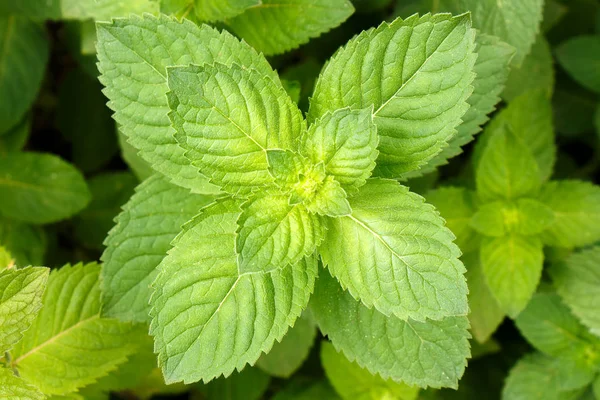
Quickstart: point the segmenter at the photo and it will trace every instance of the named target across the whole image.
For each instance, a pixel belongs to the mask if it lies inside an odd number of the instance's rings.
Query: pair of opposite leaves
[[[311,105],[309,133],[299,111],[282,89],[279,80],[263,58],[225,34],[178,24],[163,17],[115,21],[111,26],[100,25],[98,34],[101,77],[122,130],[153,166],[176,183],[200,192],[220,188],[240,198],[251,198],[240,207],[241,200],[218,201],[188,223],[161,264],[152,303],[152,327],[160,360],[169,381],[208,379],[255,361],[261,351],[268,350],[275,339],[279,340],[307,304],[316,276],[316,259],[302,256],[312,254],[321,240],[313,227],[323,223],[323,215],[331,215],[320,252],[332,273],[359,299],[389,316],[419,320],[466,314],[466,286],[453,237],[433,208],[394,181],[369,179],[377,146],[373,118],[380,138],[377,175],[397,176],[419,167],[436,155],[453,134],[468,106],[474,60],[474,35],[467,16],[429,15],[395,22],[361,34],[336,55],[321,74]],[[470,118],[470,129],[476,131],[497,99],[494,90]],[[347,118],[369,134],[355,135],[353,130],[338,129]],[[376,69],[375,79],[364,76],[356,61],[366,59],[365,65]],[[241,275],[235,245],[247,266],[266,265]],[[352,157],[333,157],[344,144],[361,146],[345,149]],[[242,316],[236,306],[253,304],[255,312]],[[165,72],[168,66],[193,63],[203,66],[169,69],[169,86]],[[222,325],[234,318],[240,337]],[[192,44],[203,45],[198,53],[180,53]],[[452,379],[437,383],[424,379],[425,384],[451,384],[458,373],[451,370]],[[140,85],[139,78],[152,80],[153,85]],[[232,344],[232,352],[223,352],[224,342]],[[138,102],[131,99],[130,90],[138,91]],[[198,174],[199,169],[211,178],[211,183]],[[271,268],[273,258],[284,263]],[[144,107],[156,104],[153,114]],[[362,84],[347,87],[348,80]],[[336,137],[353,139],[336,143]],[[177,131],[173,137],[171,120]]]

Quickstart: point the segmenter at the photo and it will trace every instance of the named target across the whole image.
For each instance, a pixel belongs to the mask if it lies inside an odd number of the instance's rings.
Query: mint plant
[[[500,41],[483,35],[478,46],[468,16],[440,15],[400,19],[355,37],[331,59],[318,78],[306,121],[264,58],[228,34],[163,17],[121,20],[98,25],[100,78],[122,130],[144,158],[168,179],[156,176],[140,186],[108,238],[103,272],[104,314],[126,320],[148,321],[166,382],[209,380],[253,363],[285,334],[307,305],[317,279],[311,310],[318,324],[340,350],[373,372],[420,386],[455,386],[468,355],[466,287],[459,251],[435,210],[394,180],[425,165],[453,138],[472,100],[474,107],[462,132],[467,137],[476,133],[497,100],[499,73],[505,77],[512,52],[492,53],[485,72],[475,83],[493,91],[472,96],[476,46],[505,49]],[[385,347],[357,340],[366,320],[335,320],[349,314],[348,306],[390,328],[408,332],[403,346]],[[366,73],[357,68],[359,55],[376,60],[393,60],[386,68]],[[318,278],[317,253],[338,284],[324,273]],[[436,363],[435,374],[413,366],[415,362]],[[412,33],[425,36],[410,47],[406,41]],[[152,244],[152,262],[141,259],[149,250],[144,243]],[[442,348],[421,347],[439,341],[444,340]],[[164,221],[158,230],[152,220]],[[419,351],[416,359],[407,355]]]
[[[600,321],[598,317],[600,242],[600,128],[598,46],[600,3],[589,0],[131,0],[25,0],[0,2],[0,399],[96,400],[168,398],[202,400],[421,400],[425,399],[590,400],[600,397]]]
[[[473,311],[471,320],[478,339],[485,341],[494,331],[505,315],[515,319],[527,305],[540,281],[544,259],[543,245],[565,248],[586,246],[600,240],[600,232],[597,228],[600,211],[600,187],[589,183],[575,180],[549,181],[555,157],[555,149],[550,104],[543,91],[534,91],[522,95],[496,116],[486,129],[475,153],[475,192],[465,188],[442,188],[430,192],[427,198],[438,207],[459,239],[464,252],[474,251],[479,254],[468,259],[479,272],[474,272],[473,285],[484,286],[472,293],[472,308],[482,305],[481,312]],[[497,306],[491,318],[488,304],[496,302]]]

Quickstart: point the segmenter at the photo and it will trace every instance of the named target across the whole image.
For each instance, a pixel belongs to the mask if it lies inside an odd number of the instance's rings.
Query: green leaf
[[[13,153],[0,157],[0,189],[3,194],[0,200],[0,213],[13,219],[38,224],[54,222],[70,217],[84,208],[90,200],[90,193],[81,173],[71,165],[55,155],[39,153]]]
[[[288,80],[281,78],[281,82],[284,88],[288,94],[295,104],[297,104],[300,102],[302,91],[301,83],[296,80]]]
[[[351,362],[342,354],[336,351],[333,345],[328,342],[323,342],[321,346],[321,359],[326,375],[334,388],[343,399],[350,400],[366,400],[383,399],[416,400],[420,388],[388,380],[384,380],[380,376],[372,374],[355,363]]]
[[[203,386],[200,386],[200,392],[205,396],[201,399],[210,400],[258,400],[262,399],[269,386],[270,381],[270,377],[257,368],[246,367],[241,372],[235,372],[227,378],[221,378],[214,380]]]
[[[515,0],[503,0],[499,2],[495,0],[443,0],[444,8],[456,13],[470,11],[472,15],[473,25],[483,33],[496,36],[516,48],[517,51],[513,60],[513,65],[520,66],[531,48],[539,31],[543,13],[544,0],[531,0],[527,1]]]
[[[0,109],[0,132],[7,131],[21,121],[31,106],[36,97],[41,85],[49,55],[49,46],[45,31],[42,26],[25,18],[13,16],[0,17],[0,101],[3,105]]]
[[[154,174],[154,171],[146,161],[138,155],[137,149],[127,142],[127,137],[118,129],[118,140],[121,151],[121,157],[140,181],[142,181],[148,178]]]
[[[58,19],[61,17],[60,0],[26,0],[28,1],[10,2],[4,2],[0,3],[0,15],[4,16],[9,15],[15,15],[28,17],[34,19]]]
[[[492,294],[496,299],[501,309],[512,318],[516,317],[525,307],[534,293],[540,280],[543,262],[542,242],[536,237],[511,234],[511,235],[494,238],[483,238],[480,255],[482,267],[486,282]]]
[[[554,213],[548,206],[536,200],[526,198],[522,198],[512,202],[505,202],[499,201],[486,204],[481,207],[473,217],[471,221],[471,226],[480,233],[486,236],[500,237],[512,233],[520,234],[525,236],[536,235],[542,232],[554,222]]]
[[[593,383],[593,392],[596,398],[600,398],[600,376],[598,376]]]
[[[25,146],[28,140],[31,128],[31,115],[26,114],[24,118],[9,130],[5,132],[0,133],[0,155],[6,154],[12,152],[16,152],[22,150]]]
[[[555,26],[559,23],[568,11],[568,7],[560,2],[559,0],[545,0],[544,3],[544,14],[542,22],[542,32],[548,32]]]
[[[572,180],[552,181],[543,186],[538,199],[554,212],[554,222],[542,235],[543,243],[549,246],[566,247],[578,247],[588,245],[600,240],[600,187],[587,182]]]
[[[340,400],[340,398],[326,380],[318,381],[309,380],[302,377],[298,377],[292,379],[285,387],[274,395],[271,400],[312,400],[316,399],[323,400]]]
[[[150,331],[155,339],[155,350],[167,384],[180,381],[188,383],[200,380],[207,382],[221,375],[228,376],[236,369],[240,370],[246,364],[255,363],[263,351],[268,351],[276,340],[280,341],[306,305],[313,289],[317,271],[317,264],[315,258],[307,258],[294,265],[290,265],[268,272],[240,273],[235,247],[237,220],[240,214],[239,204],[231,200],[224,200],[206,208],[184,227],[183,231],[173,242],[174,246],[158,268],[160,272],[154,284],[155,292],[151,299],[151,312],[152,320]]]
[[[156,268],[171,247],[170,243],[181,230],[181,226],[198,213],[200,209],[211,202],[212,198],[208,196],[191,194],[186,189],[173,185],[160,175],[156,174],[138,186],[135,193],[123,208],[123,212],[116,218],[116,226],[110,231],[105,243],[107,247],[102,256],[103,266],[101,274],[102,300],[102,315],[117,318],[124,321],[145,322],[149,321],[148,313],[151,290],[150,285],[157,275]]]
[[[566,380],[572,380],[582,382],[590,378],[587,372],[574,369],[572,363],[565,363],[564,360],[551,358],[539,353],[533,353],[525,356],[512,368],[505,383],[502,394],[502,400],[578,400],[581,394],[581,390],[567,389],[565,390],[562,386]]]
[[[502,349],[497,341],[492,338],[482,343],[475,341],[471,340],[470,342],[472,357],[473,360],[484,357],[490,355],[499,353]]]
[[[42,265],[46,251],[47,243],[45,232],[41,227],[29,225],[0,217],[0,245],[4,246],[11,254],[18,266],[38,265]]]
[[[293,151],[289,150],[270,149],[266,151],[269,172],[278,186],[285,191],[292,189],[297,182],[298,184],[300,174],[304,173],[307,166],[307,161],[305,158]]]
[[[352,210],[347,198],[347,194],[341,186],[340,183],[331,176],[327,176],[324,181],[316,190],[314,196],[313,196],[305,201],[306,208],[309,212],[318,214],[323,216],[338,217],[350,215]]]
[[[153,351],[153,341],[146,331],[141,331],[134,337],[132,336],[130,340],[134,341],[139,344],[137,352],[131,355],[125,363],[119,365],[116,370],[101,378],[96,382],[78,391],[87,399],[86,394],[92,393],[105,394],[107,400],[110,391],[122,391],[134,388],[143,383],[156,367],[156,357]]]
[[[297,47],[341,24],[355,11],[349,0],[262,0],[258,5],[249,8],[243,13],[227,21],[231,30],[246,41],[253,47],[267,55],[282,53]]]
[[[402,319],[410,318],[420,321],[430,318],[436,320],[452,315],[466,315],[468,311],[466,299],[467,289],[463,275],[464,267],[458,259],[460,251],[453,242],[454,236],[444,225],[444,221],[431,205],[424,203],[424,199],[392,180],[371,179],[350,201],[352,209],[351,215],[331,220],[324,244],[319,248],[323,261],[329,270],[352,295],[368,307],[374,306],[383,314],[389,316],[394,315]]]
[[[0,246],[0,271],[6,268],[8,268],[14,266],[15,262],[12,256],[7,250],[4,246]]]
[[[585,87],[597,93],[600,93],[600,57],[597,55],[600,54],[600,38],[597,34],[587,36],[579,36],[568,40],[557,47],[556,52],[557,59],[563,68],[579,83]]]
[[[534,295],[529,304],[523,311],[516,320],[516,325],[521,333],[535,348],[552,357],[565,358],[578,362],[583,366],[594,367],[600,354],[600,338],[589,333],[587,328],[579,322],[562,301],[558,295],[553,293],[539,293]]]
[[[57,125],[63,135],[71,144],[71,154],[73,163],[85,172],[93,172],[107,164],[117,152],[118,148],[115,124],[111,117],[111,112],[106,106],[106,98],[101,92],[102,87],[95,77],[91,77],[81,70],[76,70],[66,75],[59,89],[59,94],[57,116]]]
[[[83,20],[92,19],[106,21],[116,17],[126,17],[131,14],[154,13],[158,13],[158,2],[151,0],[129,0],[125,1],[107,0],[60,0],[62,15],[62,19],[74,19]]]
[[[597,246],[572,255],[562,262],[552,265],[549,271],[558,292],[575,316],[595,334],[600,337],[600,248]]]
[[[200,27],[187,20],[181,22],[165,16],[155,17],[146,14],[143,18],[135,17],[114,20],[111,24],[101,23],[97,25],[100,79],[106,88],[104,92],[109,100],[109,107],[115,111],[114,117],[133,146],[140,150],[140,156],[156,170],[162,173],[177,184],[201,193],[216,193],[219,188],[210,184],[184,156],[184,150],[177,145],[168,115],[169,108],[166,96],[168,90],[166,66],[176,65],[224,63],[229,65],[235,63],[257,70],[278,82],[277,76],[266,60],[249,46],[226,32],[220,32],[206,25]]]
[[[456,135],[448,141],[448,146],[443,148],[441,152],[433,158],[424,166],[410,174],[404,176],[414,176],[427,173],[442,165],[447,164],[447,160],[462,153],[462,147],[473,140],[475,135],[481,131],[481,126],[485,124],[489,119],[487,115],[494,111],[497,103],[498,103],[510,70],[509,66],[515,52],[513,47],[493,36],[479,33],[476,37],[476,46],[477,60],[473,68],[476,75],[472,84],[473,92],[467,100],[470,107],[462,118],[462,123],[458,126]]]
[[[14,374],[12,370],[0,367],[0,398],[4,399],[19,400],[42,400],[46,398],[38,389],[26,382]]]
[[[325,228],[324,221],[316,215],[310,213],[302,204],[290,205],[286,195],[275,194],[255,197],[242,205],[242,212],[237,222],[236,249],[238,256],[238,268],[240,274],[253,273],[266,273],[299,262],[303,257],[313,254],[325,235]]]
[[[377,148],[378,143],[377,128],[374,123],[371,109],[352,110],[345,108],[326,114],[311,125],[307,132],[301,139],[300,152],[310,160],[313,164],[324,163],[327,174],[332,175],[341,185],[344,190],[351,195],[357,192],[370,176],[375,164],[378,153]]]
[[[542,34],[540,33],[532,47],[530,52],[526,57],[520,67],[516,67],[512,69],[506,82],[506,86],[502,94],[503,99],[510,102],[519,96],[529,91],[542,91],[549,99],[552,95],[554,87],[554,74],[553,59],[549,44]]]
[[[250,7],[260,6],[262,2],[261,0],[195,0],[194,12],[197,18],[202,21],[220,21],[234,17],[240,14]]]
[[[471,252],[462,256],[462,259],[467,269],[466,276],[469,290],[468,299],[470,308],[470,312],[468,316],[471,327],[471,332],[476,340],[480,343],[484,343],[488,341],[492,335],[500,325],[504,319],[505,313],[498,304],[487,285],[480,259],[479,252]]]
[[[373,114],[380,138],[379,145],[379,156],[375,174],[396,178],[423,165],[441,151],[449,139],[455,135],[455,130],[469,106],[467,100],[472,91],[473,67],[476,58],[474,41],[475,33],[471,27],[469,15],[453,17],[447,14],[419,16],[415,15],[405,20],[398,19],[390,24],[384,23],[376,29],[363,32],[351,40],[333,56],[324,68],[317,82],[310,106],[309,117],[311,121],[324,116],[327,112],[346,107],[357,109],[373,106],[375,110]]]
[[[42,300],[43,306],[32,326],[11,352],[11,366],[19,371],[20,376],[27,381],[34,384],[46,394],[66,394],[95,381],[99,378],[106,375],[118,365],[126,361],[128,356],[135,353],[137,345],[131,336],[140,331],[131,325],[100,317],[99,265],[93,263],[86,265],[66,266],[51,273]]]
[[[436,189],[428,192],[425,197],[440,213],[446,222],[446,226],[453,232],[456,237],[456,243],[464,254],[478,248],[477,233],[470,227],[470,220],[477,210],[477,202],[475,193],[467,189],[460,187],[440,187]]]
[[[495,130],[485,131],[488,137],[476,168],[476,178],[477,192],[480,199],[485,202],[497,200],[512,200],[525,196],[535,196],[541,185],[537,164],[531,152],[513,130],[508,125],[504,125]]]
[[[3,354],[11,349],[22,337],[24,332],[29,329],[38,312],[42,306],[42,297],[48,277],[49,269],[41,267],[28,267],[26,268],[17,270],[13,268],[7,269],[0,269],[0,326],[2,326],[2,330],[0,330],[0,354]]]
[[[307,358],[312,347],[317,334],[317,330],[314,322],[308,316],[303,315],[296,320],[295,326],[291,327],[283,338],[280,343],[275,343],[270,351],[259,358],[256,365],[264,371],[273,376],[283,378],[288,378],[299,369]]]
[[[404,321],[395,317],[387,317],[373,309],[367,308],[342,289],[327,272],[320,274],[311,303],[311,309],[323,334],[327,335],[337,350],[341,350],[348,359],[367,369],[373,374],[377,373],[384,379],[390,378],[396,381],[423,387],[451,387],[456,388],[466,366],[466,358],[470,356],[468,340],[468,322],[466,317],[448,317],[439,321],[416,322],[410,319]]]
[[[296,149],[299,136],[307,129],[301,113],[280,84],[276,84],[268,77],[252,69],[245,69],[235,64],[228,67],[219,63],[212,65],[168,68],[170,117],[177,131],[176,139],[193,165],[198,167],[211,181],[227,192],[246,194],[256,188],[270,184],[273,180],[268,171],[267,149]]]
[[[536,161],[541,181],[546,181],[551,176],[556,157],[556,147],[554,141],[554,131],[552,118],[553,110],[547,93],[541,90],[527,92],[512,100],[507,108],[503,109],[490,123],[475,149],[475,160],[476,166],[486,146],[486,140],[490,139],[494,132],[506,130],[506,126],[513,132],[530,151]]]
[[[103,248],[103,242],[107,234],[114,224],[114,218],[119,214],[122,205],[126,203],[133,194],[135,186],[137,185],[137,180],[130,172],[115,172],[95,175],[88,183],[92,196],[92,200],[88,206],[82,212],[78,214],[74,220],[74,235],[81,243],[89,247],[102,250]]]

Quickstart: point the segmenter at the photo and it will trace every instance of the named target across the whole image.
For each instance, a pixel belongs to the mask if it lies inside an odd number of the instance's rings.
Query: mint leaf
[[[8,351],[21,339],[23,334],[31,325],[42,305],[42,296],[49,273],[49,269],[40,267],[29,267],[22,269],[0,269],[0,325],[2,328],[0,331],[0,355]]]
[[[477,210],[477,201],[475,193],[465,188],[457,187],[440,187],[426,193],[426,200],[433,205],[439,212],[446,222],[446,226],[453,232],[456,237],[456,243],[464,254],[478,248],[477,234],[471,227],[470,222],[472,217]]]
[[[253,47],[267,55],[282,53],[297,47],[341,24],[355,11],[349,0],[263,0],[258,4],[251,7],[241,14],[227,22],[232,31],[245,40]]]
[[[553,111],[548,95],[543,89],[527,92],[512,100],[507,108],[503,109],[489,124],[485,131],[495,132],[499,130],[505,130],[504,126],[508,126],[528,149],[536,160],[541,182],[549,179],[552,173],[556,157],[556,147],[554,142]],[[482,150],[486,148],[486,140],[493,134],[484,134],[475,149],[475,161],[476,165],[481,156]]]
[[[500,201],[496,201],[494,202],[485,204],[481,206],[473,216],[470,223],[471,227],[481,234],[493,237],[503,237],[507,232],[505,226],[505,211],[508,212],[516,213],[516,207],[514,205]],[[516,218],[518,219],[518,213]],[[513,209],[511,210],[511,205]]]
[[[480,233],[486,236],[490,236],[499,237],[511,233],[521,234],[526,236],[539,234],[554,222],[554,213],[549,207],[536,200],[526,198],[522,198],[512,202],[505,202],[499,201],[486,204],[481,207],[473,217],[471,221],[471,226]]]
[[[471,332],[476,341],[480,343],[486,343],[502,322],[505,316],[505,312],[501,309],[486,283],[486,278],[483,272],[479,252],[472,252],[467,254],[463,255],[462,260],[467,268],[466,277],[469,291],[468,298],[470,308],[470,312],[468,316],[471,327]]]
[[[537,37],[531,49],[531,51],[525,58],[521,66],[512,68],[506,82],[506,86],[502,94],[502,98],[510,103],[519,96],[531,91],[538,91],[544,92],[549,99],[553,93],[554,85],[554,72],[553,59],[549,44],[541,32]]]
[[[29,137],[31,126],[31,116],[27,113],[23,119],[6,132],[0,132],[0,155],[22,150],[25,146]]]
[[[4,16],[8,15],[25,16],[34,19],[59,19],[61,15],[60,4],[59,0],[26,0],[28,1],[10,2],[4,2],[0,4],[0,15]]]
[[[543,14],[543,0],[532,0],[525,2],[518,0],[503,0],[499,3],[495,0],[443,0],[442,4],[453,13],[471,12],[474,27],[489,35],[495,35],[517,49],[513,62],[514,66],[520,66],[529,52],[539,30]]]
[[[88,183],[92,195],[92,199],[88,206],[74,218],[74,235],[81,243],[90,248],[103,249],[103,241],[114,224],[114,218],[119,214],[122,205],[126,203],[132,195],[137,184],[137,180],[134,175],[128,172],[115,172],[95,175]]]
[[[512,318],[516,317],[525,307],[535,291],[541,276],[543,261],[542,242],[536,237],[512,234],[495,238],[484,238],[482,241],[480,254],[483,272],[488,286],[492,294],[496,299],[501,309]]]
[[[86,265],[80,264],[73,266],[68,265],[51,273],[42,300],[43,306],[32,326],[11,352],[11,366],[19,371],[19,375],[25,380],[33,384],[46,394],[66,394],[95,381],[102,376],[106,375],[118,365],[126,361],[127,357],[135,352],[137,347],[132,335],[139,331],[131,325],[100,317],[99,265],[91,263]]]
[[[290,150],[271,149],[266,151],[269,174],[273,177],[275,182],[283,191],[287,191],[293,189],[294,185],[299,182],[300,174],[304,174],[307,167],[307,160],[299,154]]]
[[[197,18],[202,21],[219,21],[231,18],[243,12],[248,8],[258,6],[263,2],[260,0],[201,0],[199,1],[195,1],[194,11]]]
[[[561,386],[568,380],[580,381],[578,386],[586,386],[580,384],[590,378],[588,372],[575,369],[573,364],[560,359],[551,358],[541,353],[533,353],[525,356],[512,368],[505,383],[502,394],[502,399],[537,400],[571,400],[579,399],[583,390],[573,389],[566,389]]]
[[[372,374],[355,363],[348,360],[343,354],[338,352],[330,342],[323,342],[321,346],[321,359],[325,373],[334,388],[343,399],[352,400],[388,399],[409,400],[415,400],[418,396],[419,388],[396,382],[389,380],[386,381],[379,376]]]
[[[30,385],[13,373],[13,371],[8,368],[4,368],[0,367],[0,398],[16,400],[42,400],[46,398],[46,396],[37,390],[34,386]]]
[[[347,358],[373,374],[379,374],[384,380],[389,378],[409,385],[456,388],[466,366],[466,359],[469,355],[468,332],[468,322],[466,317],[448,317],[442,320],[419,322],[409,319],[405,321],[394,317],[386,317],[374,309],[367,308],[342,289],[335,280],[326,271],[319,275],[311,303],[311,309],[322,332],[328,336],[337,350],[341,350]],[[365,338],[379,338],[382,340],[365,340]]]
[[[264,273],[283,268],[289,264],[295,264],[305,257],[313,253],[324,238],[325,230],[324,221],[316,215],[310,213],[302,204],[290,205],[288,201],[288,196],[278,194],[262,196],[252,199],[242,205],[242,212],[237,222],[238,226],[236,238],[236,250],[238,254],[239,274],[252,273]]]
[[[273,376],[283,378],[289,378],[292,374],[298,370],[307,358],[312,347],[317,334],[317,330],[314,322],[308,317],[303,315],[296,320],[295,326],[291,327],[283,338],[279,343],[275,343],[270,351],[259,358],[256,364],[262,370]]]
[[[2,106],[0,110],[0,132],[7,131],[21,121],[36,97],[41,85],[49,55],[49,46],[45,31],[41,25],[25,18],[14,16],[0,16],[0,99]]]
[[[378,142],[377,129],[373,121],[372,109],[352,110],[345,108],[326,114],[311,125],[306,133],[301,139],[300,152],[314,164],[323,162],[327,173],[333,176],[346,192],[350,194],[355,194],[371,175],[378,154],[377,149]]]
[[[120,365],[108,375],[101,378],[96,382],[78,391],[83,397],[87,399],[86,395],[93,393],[100,393],[97,397],[104,395],[103,399],[108,397],[110,391],[122,391],[134,388],[139,385],[143,384],[145,379],[149,376],[156,367],[156,357],[153,351],[153,341],[146,331],[139,330],[139,333],[130,339],[134,341],[138,344],[138,348],[137,352],[129,356],[126,362]]]
[[[46,251],[47,241],[45,233],[42,227],[30,225],[0,217],[0,245],[4,246],[11,254],[14,259],[17,266],[38,265],[42,264]]]
[[[586,327],[581,324],[572,314],[556,293],[537,293],[531,300],[529,304],[516,320],[516,325],[523,336],[537,349],[552,357],[567,358],[578,362],[584,366],[594,367],[599,353],[600,338],[589,333]]]
[[[267,272],[240,273],[235,247],[237,220],[240,214],[239,204],[231,200],[222,200],[205,209],[185,226],[173,243],[174,247],[159,266],[159,275],[153,284],[155,291],[151,299],[151,312],[152,320],[150,331],[155,339],[155,349],[167,384],[180,381],[187,383],[202,380],[207,382],[221,375],[229,376],[235,368],[239,370],[249,363],[254,364],[263,351],[268,351],[276,340],[280,341],[306,305],[317,275],[317,264],[314,258],[307,258],[294,265],[289,265]]]
[[[473,92],[466,101],[470,106],[462,118],[462,123],[458,126],[456,135],[449,140],[447,146],[424,166],[420,169],[404,176],[409,177],[427,173],[442,165],[447,164],[447,160],[462,153],[462,147],[473,140],[475,135],[481,131],[481,126],[485,124],[489,119],[487,115],[494,111],[497,103],[498,103],[510,70],[509,66],[515,52],[513,47],[494,36],[478,33],[475,40],[477,57],[473,70],[476,75],[472,84]]]
[[[154,17],[146,15],[142,18],[136,17],[115,20],[111,23],[101,23],[97,25],[100,79],[106,88],[104,92],[109,100],[109,107],[116,112],[114,117],[133,146],[140,150],[141,157],[150,163],[153,168],[162,173],[177,184],[201,193],[216,193],[219,188],[208,183],[206,178],[184,156],[184,150],[177,145],[168,115],[169,108],[166,96],[168,89],[166,67],[176,65],[224,63],[229,65],[235,63],[257,70],[278,82],[277,76],[266,60],[249,46],[226,32],[220,32],[203,24],[201,28],[189,21],[179,22],[166,16]]]
[[[7,268],[10,266],[14,266],[14,260],[11,254],[9,253],[5,247],[1,246],[0,247],[0,270]]]
[[[3,194],[0,199],[0,213],[10,218],[36,224],[42,224],[54,222],[70,217],[83,209],[90,200],[90,192],[80,172],[70,164],[55,155],[39,153],[12,153],[0,157],[0,189]]]
[[[235,64],[228,67],[219,63],[212,65],[181,67],[173,67],[168,70],[170,117],[177,131],[176,138],[181,147],[186,150],[185,156],[218,186],[228,193],[237,194],[246,194],[257,188],[272,183],[272,178],[268,171],[267,149],[296,149],[299,136],[307,129],[301,113],[280,84],[276,84],[268,77],[254,70],[243,68]],[[263,110],[258,113],[252,111],[258,109]]]
[[[538,199],[548,206],[554,212],[554,222],[542,235],[543,243],[550,246],[565,247],[576,247],[588,245],[600,240],[600,187],[587,182],[573,180],[552,181],[543,186]]]
[[[118,129],[118,140],[121,151],[121,156],[125,162],[132,171],[135,174],[139,181],[143,181],[153,175],[154,171],[146,161],[138,155],[137,149],[127,142],[127,137]]]
[[[444,222],[432,206],[424,203],[424,199],[392,180],[372,179],[350,200],[352,215],[331,220],[324,243],[319,250],[324,263],[328,269],[353,296],[369,307],[375,306],[378,311],[388,316],[394,315],[402,319],[410,318],[420,321],[430,318],[438,320],[451,315],[466,315],[468,311],[466,299],[467,289],[463,275],[464,267],[458,259],[460,251],[453,243],[454,235],[444,226]]]
[[[327,176],[324,181],[316,190],[313,196],[305,201],[306,208],[310,212],[318,214],[323,216],[338,217],[350,215],[352,210],[349,202],[348,201],[346,192],[342,188],[338,181],[333,178],[333,176]]]
[[[374,118],[379,134],[379,156],[375,173],[381,176],[396,177],[418,168],[438,154],[455,132],[469,106],[467,100],[472,91],[473,71],[476,56],[473,52],[475,32],[470,27],[469,15],[453,17],[447,14],[419,16],[415,15],[405,20],[397,19],[390,24],[384,23],[376,29],[363,32],[351,40],[330,59],[317,81],[309,112],[309,121],[323,117],[326,112],[346,107],[357,109],[374,106]]]
[[[598,68],[598,55],[600,52],[600,38],[597,34],[587,36],[579,36],[570,39],[558,46],[556,53],[557,58],[562,67],[579,83],[585,87],[597,93],[600,93],[600,72]]]
[[[239,372],[235,372],[227,378],[220,378],[212,381],[205,385],[199,387],[199,391],[203,394],[203,399],[208,400],[259,400],[264,398],[265,393],[269,387],[270,381],[270,377],[258,369],[247,367]]]
[[[293,379],[274,396],[273,395],[272,400],[312,400],[316,399],[331,400],[340,400],[340,398],[331,386],[325,379],[316,381],[300,377]]]
[[[504,125],[494,130],[491,129],[485,133],[488,137],[476,168],[476,180],[477,192],[480,199],[485,202],[497,200],[512,200],[520,197],[536,195],[541,185],[536,160],[516,132]]]
[[[117,318],[124,321],[144,322],[148,321],[149,301],[151,292],[150,285],[157,275],[156,268],[171,247],[170,243],[181,230],[181,226],[213,200],[209,196],[190,194],[188,190],[169,183],[167,179],[158,174],[145,181],[136,188],[136,192],[123,208],[123,212],[116,217],[116,225],[109,233],[105,241],[106,249],[102,256],[103,266],[101,274],[102,302],[102,316]]]
[[[62,19],[77,19],[84,20],[88,19],[103,20],[109,20],[116,17],[126,17],[131,14],[154,13],[158,12],[158,2],[151,0],[130,0],[126,1],[104,0],[61,0]]]
[[[575,316],[595,334],[600,336],[600,285],[600,247],[597,246],[578,253],[573,254],[562,262],[552,265],[549,271],[558,292]]]

